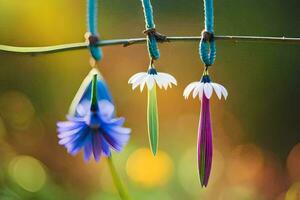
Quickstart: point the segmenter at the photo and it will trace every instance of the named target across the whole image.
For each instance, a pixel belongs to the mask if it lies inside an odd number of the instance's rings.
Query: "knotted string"
[[[153,11],[152,6],[150,0],[141,0],[142,2],[145,19],[145,24],[146,29],[144,32],[147,36],[147,43],[149,55],[151,60],[155,60],[159,59],[160,55],[157,42],[161,42],[166,41],[166,36],[164,36],[156,32],[153,14]]]
[[[91,54],[93,58],[97,61],[101,60],[103,55],[102,54],[102,49],[96,46],[99,40],[98,31],[97,32],[98,26],[98,19],[97,21],[98,15],[98,0],[87,0],[87,26],[88,32],[85,37],[86,37],[86,39],[89,44],[89,49]]]
[[[199,48],[199,52],[201,60],[202,60],[206,67],[207,68],[213,64],[215,60],[216,56],[216,45],[214,39],[214,15],[213,4],[213,0],[204,0],[204,6],[205,26],[205,30],[202,31],[202,38],[200,42]]]

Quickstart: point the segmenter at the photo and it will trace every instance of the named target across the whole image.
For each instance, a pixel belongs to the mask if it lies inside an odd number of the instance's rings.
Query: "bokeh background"
[[[148,65],[147,48],[143,45],[105,47],[100,69],[109,85],[116,103],[118,115],[127,117],[126,127],[132,127],[132,135],[129,145],[122,154],[113,154],[118,169],[134,199],[153,200],[180,200],[184,199],[225,200],[300,200],[300,89],[300,46],[294,44],[240,43],[217,41],[218,52],[216,64],[210,70],[213,79],[226,86],[230,95],[226,102],[213,98],[211,105],[214,128],[214,156],[211,180],[207,189],[202,189],[199,184],[196,163],[196,143],[200,101],[183,99],[182,92],[187,84],[200,78],[203,68],[197,50],[198,42],[179,42],[160,45],[161,59],[155,64],[159,70],[173,74],[178,79],[178,86],[167,91],[159,91],[158,98],[160,121],[160,154],[154,158],[149,154],[146,127],[146,92],[132,91],[127,81],[132,74],[146,70]],[[82,200],[115,200],[119,199],[111,179],[105,157],[98,163],[93,162],[84,163],[81,155],[74,157],[67,154],[65,149],[57,144],[55,121],[64,119],[71,101],[82,81],[89,71],[89,54],[87,50],[81,50],[54,54],[34,56],[6,53],[0,53],[0,200],[26,199],[51,200],[63,199]],[[86,29],[85,1],[63,0],[0,0],[0,43],[19,46],[41,46],[83,41]],[[248,35],[300,37],[300,2],[296,0],[253,0],[249,1],[227,0],[215,1],[215,26],[216,34],[225,35]],[[203,25],[203,3],[199,0],[153,0],[156,24],[159,31],[169,36],[200,35]],[[144,21],[140,0],[111,0],[100,1],[99,29],[103,39],[141,37],[144,29]]]

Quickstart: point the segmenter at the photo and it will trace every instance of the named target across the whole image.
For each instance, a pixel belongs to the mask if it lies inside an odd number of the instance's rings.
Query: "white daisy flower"
[[[203,97],[203,93],[205,95],[207,99],[210,99],[212,95],[213,91],[215,91],[216,95],[220,100],[223,94],[225,100],[227,99],[228,93],[225,87],[217,83],[211,82],[209,77],[208,75],[204,75],[200,81],[190,83],[185,89],[183,93],[183,96],[187,99],[193,90],[192,96],[194,97],[192,98],[196,98],[196,96],[199,96],[199,98],[201,101]]]
[[[132,88],[133,90],[139,86],[140,86],[140,90],[141,92],[146,84],[147,86],[148,91],[150,91],[156,83],[160,88],[168,89],[166,88],[170,87],[171,89],[172,85],[172,84],[177,85],[177,82],[175,78],[171,75],[166,73],[158,72],[157,72],[155,68],[151,68],[147,71],[149,72],[141,72],[134,75],[129,79],[128,83],[131,84],[132,84]]]

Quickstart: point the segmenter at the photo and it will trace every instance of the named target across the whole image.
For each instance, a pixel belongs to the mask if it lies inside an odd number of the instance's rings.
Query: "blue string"
[[[87,26],[88,32],[90,32],[92,36],[98,36],[98,30],[97,32],[98,26],[97,20],[98,16],[98,0],[87,0]],[[102,59],[103,55],[102,54],[102,49],[98,47],[91,45],[89,46],[90,52],[91,54],[94,59],[98,61]]]
[[[147,30],[150,29],[154,29],[155,27],[154,19],[153,15],[153,11],[152,6],[150,0],[141,0],[142,2],[144,12],[146,28]],[[149,56],[153,59],[159,59],[160,55],[157,42],[155,36],[150,36],[148,35],[147,45],[148,47]]]
[[[201,60],[202,60],[207,67],[213,65],[214,62],[216,57],[216,45],[214,40],[210,41],[206,41],[202,38],[199,45],[199,52]],[[213,34],[214,32],[214,17],[213,0],[204,0],[204,7],[205,27],[205,31]]]
[[[205,30],[212,33],[214,32],[214,13],[213,4],[213,0],[204,0],[204,7],[205,23]]]

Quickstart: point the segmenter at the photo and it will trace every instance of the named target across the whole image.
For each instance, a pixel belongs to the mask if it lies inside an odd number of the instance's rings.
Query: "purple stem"
[[[202,99],[201,106],[201,111],[199,123],[198,136],[198,168],[200,179],[201,185],[205,187],[207,186],[211,170],[212,162],[213,149],[212,138],[212,130],[210,114],[210,110],[209,99],[208,100],[204,94]]]

